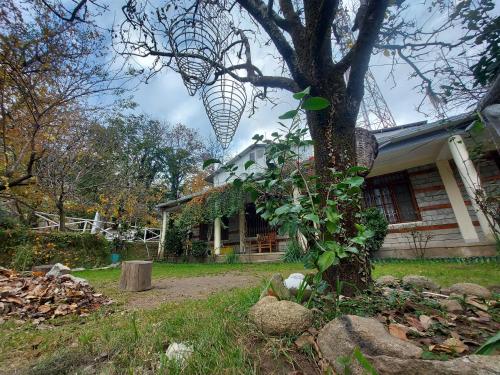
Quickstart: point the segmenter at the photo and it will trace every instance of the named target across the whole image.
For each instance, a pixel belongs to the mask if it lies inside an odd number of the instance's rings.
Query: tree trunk
[[[333,181],[331,168],[340,171],[344,171],[350,167],[356,165],[356,145],[354,132],[356,120],[352,110],[344,103],[339,103],[338,96],[328,95],[320,93],[314,94],[328,98],[333,105],[328,109],[318,112],[308,112],[307,119],[311,135],[314,142],[315,172],[319,176],[320,188],[323,200],[322,204],[326,204],[326,196],[329,186]],[[335,291],[338,280],[343,282],[342,295],[352,295],[367,288],[371,282],[371,268],[367,253],[363,252],[358,255],[354,255],[342,260],[338,266],[332,267],[325,272],[323,277]],[[355,227],[357,210],[355,205],[345,207],[339,206],[339,210],[342,214],[346,223],[347,237],[354,237],[356,233]],[[348,238],[336,238],[341,244],[346,242]]]
[[[122,262],[121,267],[120,289],[128,291],[142,291],[151,289],[152,269],[152,261],[138,261],[128,261]]]
[[[59,228],[58,228],[61,232],[66,230],[65,223],[65,215],[64,202],[63,200],[59,200],[56,205],[58,210],[59,220]]]

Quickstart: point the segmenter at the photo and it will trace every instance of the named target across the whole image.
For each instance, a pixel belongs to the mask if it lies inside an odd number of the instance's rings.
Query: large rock
[[[381,356],[367,357],[368,361],[375,367],[379,374],[390,375],[400,375],[404,374],[419,375],[487,375],[500,374],[500,356],[471,355],[446,361],[413,359],[407,358],[398,358],[387,356]],[[353,372],[352,375],[365,374],[362,372]]]
[[[271,277],[271,278],[269,282],[269,289],[268,294],[270,294],[275,295],[278,299],[283,300],[288,300],[291,298],[291,294],[289,290],[285,287],[283,278],[281,274],[277,273]]]
[[[391,287],[398,286],[399,282],[399,281],[396,277],[389,275],[384,275],[386,276],[382,276],[376,279],[375,283],[377,286],[386,287]]]
[[[285,300],[279,301],[274,297],[268,296],[262,299],[251,308],[249,312],[249,319],[263,332],[272,335],[299,334],[311,327],[313,318],[312,312],[300,304]]]
[[[339,363],[339,359],[351,356],[354,349],[358,346],[365,355],[374,356],[378,356],[383,355],[392,357],[407,358],[419,358],[422,353],[422,349],[408,341],[405,341],[392,336],[388,332],[380,322],[372,318],[367,318],[351,315],[344,315],[330,322],[321,329],[317,339],[317,343],[324,359],[328,361],[338,373],[343,373],[343,366]],[[359,364],[353,364],[352,369],[354,374],[362,374],[363,372]]]
[[[433,291],[437,291],[439,290],[439,286],[430,279],[426,277],[417,275],[408,275],[404,277],[403,276],[402,282],[405,286],[418,289],[425,289]]]
[[[475,296],[483,298],[490,298],[492,293],[486,288],[480,285],[472,283],[458,283],[454,284],[448,288],[442,290],[448,294],[455,293],[461,295]]]

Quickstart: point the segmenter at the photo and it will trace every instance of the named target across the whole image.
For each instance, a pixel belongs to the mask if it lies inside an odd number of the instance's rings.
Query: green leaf
[[[348,174],[356,174],[361,172],[365,172],[368,171],[368,168],[361,166],[351,166],[347,171]]]
[[[320,220],[318,216],[319,215],[317,215],[313,213],[310,213],[306,215],[305,214],[304,218],[313,222],[317,224],[320,224]]]
[[[318,259],[318,263],[319,271],[323,272],[330,267],[335,264],[339,262],[334,251],[326,251],[320,255]]]
[[[488,339],[475,353],[476,354],[487,355],[491,354],[496,350],[500,348],[500,331],[493,336]]]
[[[203,169],[205,169],[209,166],[213,164],[219,164],[221,163],[220,160],[216,159],[208,159],[203,162]]]
[[[327,108],[330,104],[330,103],[327,99],[320,97],[312,97],[305,99],[303,103],[302,104],[302,108],[306,110],[318,111]]]
[[[283,205],[275,210],[275,215],[281,215],[290,211],[290,206],[288,205]]]
[[[378,373],[374,367],[372,365],[366,358],[360,350],[359,347],[356,347],[353,352],[354,357],[367,372],[371,375],[378,375]]]
[[[297,115],[298,111],[299,110],[292,110],[285,113],[280,116],[279,115],[279,119],[291,119],[295,117]]]
[[[244,166],[245,170],[246,170],[252,166],[254,163],[255,165],[255,161],[251,160],[247,160],[249,161],[245,162]]]
[[[344,181],[347,183],[352,187],[359,187],[363,184],[364,180],[364,178],[359,176],[355,176],[348,178]]]
[[[299,100],[305,97],[305,96],[310,94],[310,87],[308,87],[304,89],[305,90],[293,94],[293,98]]]

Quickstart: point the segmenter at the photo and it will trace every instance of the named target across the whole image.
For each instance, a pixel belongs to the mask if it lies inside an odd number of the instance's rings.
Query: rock
[[[60,263],[56,263],[46,274],[46,276],[51,276],[58,277],[64,275],[69,274],[71,270],[70,268]]]
[[[288,278],[284,280],[284,284],[286,288],[290,291],[291,295],[296,296],[303,283],[305,283],[304,278],[306,277],[303,274],[299,273],[294,273],[288,276]],[[305,284],[305,287],[302,292],[303,294],[303,298],[301,299],[305,300],[309,298],[311,294],[312,293],[311,288],[309,285]]]
[[[402,282],[405,286],[418,289],[426,289],[434,291],[438,291],[440,287],[436,284],[430,279],[426,277],[417,275],[408,275],[404,277],[403,276]]]
[[[375,282],[375,283],[377,286],[392,287],[398,286],[399,282],[399,280],[395,277],[390,275],[386,275],[378,278]]]
[[[276,296],[279,300],[288,300],[291,298],[291,294],[289,290],[285,287],[283,278],[281,274],[277,273],[271,277],[269,284],[269,290],[268,294]]]
[[[458,283],[454,284],[448,288],[443,289],[444,294],[449,294],[453,293],[457,294],[461,296],[466,295],[471,296],[475,296],[487,299],[491,297],[492,292],[488,289],[480,285],[472,283]]]
[[[459,313],[463,311],[463,307],[462,306],[457,300],[453,299],[447,299],[439,301],[440,306],[448,312],[453,313]]]
[[[422,353],[422,349],[408,341],[391,336],[380,322],[372,318],[367,318],[351,315],[345,315],[331,321],[321,329],[317,339],[317,343],[322,355],[338,373],[343,373],[343,366],[337,361],[342,357],[349,357],[357,346],[363,351],[364,355],[377,356],[384,355],[392,357],[407,358],[419,358]],[[363,374],[361,368],[358,364],[354,364],[352,369],[354,374]]]
[[[41,265],[33,266],[32,268],[32,272],[37,273],[43,275],[47,274],[54,266],[53,264],[48,264],[50,265]]]
[[[88,280],[86,280],[82,278],[76,277],[70,274],[65,274],[60,277],[61,280],[70,280],[74,283],[84,285],[82,286],[87,286],[89,285],[87,281]]]
[[[165,353],[168,359],[177,361],[183,364],[188,360],[191,355],[192,355],[193,351],[192,347],[189,346],[182,343],[173,343],[167,348],[166,353]]]
[[[272,335],[299,334],[305,331],[312,325],[313,315],[311,311],[299,304],[287,300],[275,301],[275,297],[264,297],[249,310],[249,319],[264,333]]]
[[[471,374],[478,375],[485,375],[500,374],[500,356],[471,355],[446,361],[413,359],[409,358],[397,358],[389,356],[371,356],[367,357],[368,361],[375,367],[379,374],[390,375],[402,374],[423,375],[467,375]],[[363,374],[365,372],[353,372],[352,375]]]

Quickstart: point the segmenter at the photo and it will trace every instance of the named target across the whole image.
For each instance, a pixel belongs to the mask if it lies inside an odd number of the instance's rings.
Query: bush
[[[370,255],[379,250],[383,243],[388,231],[388,222],[383,213],[377,208],[373,207],[369,208],[362,212],[362,221],[365,226],[369,229],[373,231],[374,235],[372,238],[368,239],[366,243],[366,247]]]
[[[0,251],[2,264],[11,266],[17,269],[30,269],[33,265],[48,264],[59,262],[71,267],[92,267],[104,265],[109,262],[110,249],[108,241],[103,236],[86,233],[58,232],[40,233],[22,229],[0,231]]]
[[[205,257],[208,253],[208,243],[205,241],[192,241],[191,251],[191,255],[195,257]]]
[[[172,226],[167,229],[166,233],[165,242],[165,253],[169,255],[179,256],[184,254],[185,246],[185,239],[186,237],[184,232],[175,226]]]
[[[234,264],[239,263],[239,255],[233,252],[228,254],[227,254],[225,258],[225,263],[228,264]]]
[[[303,260],[303,256],[302,249],[297,239],[293,238],[293,239],[287,242],[285,253],[283,256],[282,260],[287,263],[291,263],[302,262]]]

